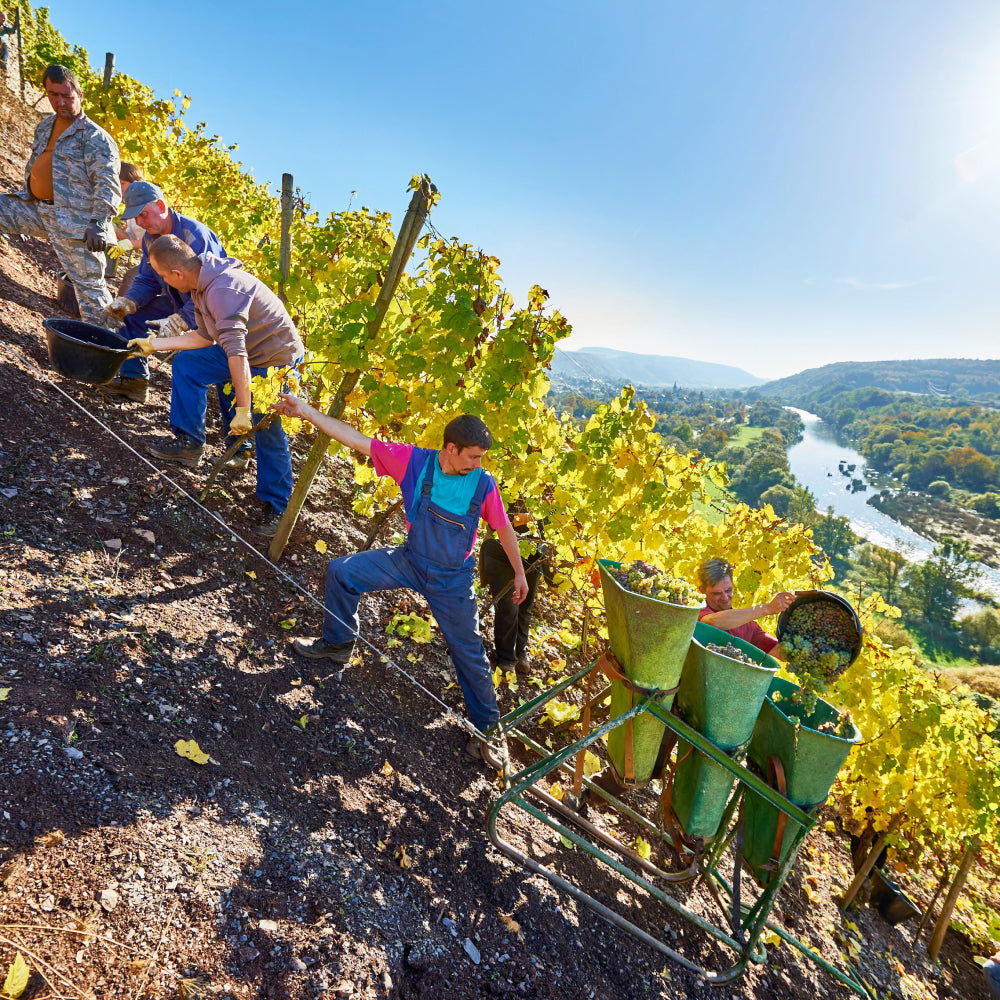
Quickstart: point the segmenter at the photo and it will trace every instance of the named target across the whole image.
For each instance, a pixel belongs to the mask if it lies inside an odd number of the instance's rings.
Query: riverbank
[[[982,516],[951,501],[921,493],[886,490],[870,498],[868,502],[872,507],[926,537],[937,540],[946,535],[969,542],[973,552],[985,565],[1000,570],[1000,522]]]

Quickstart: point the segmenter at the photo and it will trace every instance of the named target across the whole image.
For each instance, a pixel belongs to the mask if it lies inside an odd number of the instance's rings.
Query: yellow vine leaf
[[[774,931],[770,931],[763,935],[761,939],[764,944],[775,947],[780,946],[782,940],[779,934]]]
[[[551,796],[557,800],[562,801],[564,797],[564,793],[560,784],[554,783],[549,787],[548,791]]]
[[[381,770],[381,773],[386,776],[389,776],[394,773],[394,769],[390,763],[386,761]]]
[[[555,725],[568,721],[574,720],[580,718],[580,707],[555,699],[553,699],[546,704],[545,716]]]
[[[18,952],[5,980],[3,989],[3,993],[14,1000],[20,997],[26,988],[29,980],[31,971],[20,952]]]
[[[288,618],[290,619],[283,620],[279,622],[279,627],[286,630],[289,630],[295,626],[296,622],[296,618]]]
[[[257,580],[257,576],[255,572],[251,570],[252,571],[246,571],[246,576],[253,580]]]
[[[648,859],[651,854],[651,846],[645,839],[640,836],[637,836],[634,843],[634,848],[637,854],[644,859]]]
[[[201,750],[198,743],[193,740],[178,740],[174,746],[176,753],[181,756],[190,759],[197,764],[204,765],[210,760],[209,755]]]
[[[318,539],[315,543],[315,547],[316,551],[322,554],[326,553],[327,549],[327,544],[322,539]]]

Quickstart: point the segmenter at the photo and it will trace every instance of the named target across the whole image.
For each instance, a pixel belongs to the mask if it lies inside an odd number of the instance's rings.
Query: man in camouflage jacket
[[[55,63],[44,70],[43,85],[55,114],[45,117],[36,128],[31,155],[26,165],[24,189],[14,194],[0,194],[0,231],[48,238],[75,290],[83,320],[100,325],[102,309],[113,300],[105,281],[105,249],[117,241],[110,221],[118,212],[121,201],[119,151],[113,138],[82,112],[82,90],[73,72]]]

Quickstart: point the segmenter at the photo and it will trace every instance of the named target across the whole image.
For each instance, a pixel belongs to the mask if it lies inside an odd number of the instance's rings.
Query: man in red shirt
[[[782,613],[794,600],[796,596],[789,592],[780,592],[766,604],[743,609],[732,609],[733,585],[733,566],[724,559],[712,558],[702,563],[698,570],[698,588],[705,595],[706,604],[699,614],[699,620],[749,642],[766,653],[773,653],[778,645],[778,640],[764,631],[757,623],[757,619]]]

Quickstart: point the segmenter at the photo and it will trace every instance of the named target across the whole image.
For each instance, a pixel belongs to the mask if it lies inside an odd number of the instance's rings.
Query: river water
[[[847,517],[855,534],[882,547],[893,548],[899,543],[911,549],[911,561],[921,561],[930,554],[934,546],[933,542],[867,504],[867,499],[880,489],[876,477],[869,478],[866,474],[866,461],[858,451],[837,442],[835,431],[815,414],[789,407],[801,417],[805,428],[802,441],[788,450],[789,468],[796,479],[814,494],[817,507],[822,513],[832,505],[835,514]],[[982,565],[980,588],[1000,598],[1000,571]],[[869,486],[866,490],[854,492],[850,489],[852,479],[860,479]],[[854,471],[845,476],[840,470],[840,463],[856,466]]]

